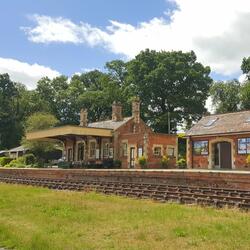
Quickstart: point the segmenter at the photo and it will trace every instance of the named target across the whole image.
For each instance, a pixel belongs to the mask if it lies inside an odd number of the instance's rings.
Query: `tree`
[[[244,82],[241,89],[241,94],[242,108],[245,109],[250,109],[250,57],[246,58],[247,57],[244,57],[241,66],[242,71],[247,77],[247,81]]]
[[[18,112],[19,108],[18,101],[18,91],[17,84],[11,81],[8,74],[0,74],[0,149],[10,148],[18,145],[19,142],[22,136],[23,130],[22,125],[18,117]]]
[[[60,145],[60,143],[56,143],[47,141],[28,141],[25,139],[23,139],[23,143],[37,158],[39,163],[42,164],[48,160],[50,153],[58,149],[58,145]],[[35,113],[28,118],[26,122],[26,133],[29,132],[51,128],[56,126],[59,122],[54,115],[48,113],[44,113],[38,112],[39,113]]]
[[[107,62],[105,66],[106,70],[107,68],[108,73],[113,80],[117,82],[120,86],[125,84],[127,75],[127,66],[125,62],[121,60],[112,60],[114,61]]]
[[[206,110],[205,103],[212,80],[209,76],[210,72],[210,67],[205,67],[200,63],[196,61],[196,56],[194,52],[184,53],[180,51],[165,52],[163,51],[159,52],[148,50],[144,50],[135,59],[128,62],[128,80],[136,95],[139,95],[142,102],[142,116],[152,127],[156,132],[168,132],[168,118],[171,122],[171,131],[173,132],[177,129],[177,125],[185,122],[189,126],[191,122],[199,119]]]
[[[216,108],[216,113],[220,113],[233,112],[237,111],[240,109],[241,95],[241,87],[239,81],[235,80],[230,80],[232,81],[222,82],[214,82],[212,86],[211,87],[210,92],[212,99],[213,106],[214,104]]]
[[[60,76],[53,79],[52,80],[47,77],[45,77],[38,81],[37,87],[36,92],[37,90],[38,95],[44,102],[48,108],[50,113],[54,115],[59,121],[60,119],[61,124],[67,124],[72,123],[71,114],[69,108],[70,110],[70,97],[68,94],[68,90],[69,86],[68,82],[68,78],[64,76]]]
[[[75,99],[70,102],[76,107],[73,109],[78,111],[83,107],[88,109],[88,118],[90,122],[101,120],[109,119],[111,115],[111,106],[114,101],[118,101],[124,104],[124,109],[126,115],[127,113],[128,100],[130,96],[125,86],[115,77],[114,68],[113,69],[113,73],[104,73],[96,70],[81,74],[80,76],[76,75],[72,77],[69,88],[71,97],[72,95]],[[77,116],[77,117],[79,121],[79,116]]]
[[[242,86],[240,90],[241,97],[242,109],[247,110],[247,109],[250,110],[250,80],[246,82],[242,85]]]
[[[250,79],[250,57],[246,58],[247,57],[244,57],[241,65],[241,69],[244,75],[245,74],[246,74],[249,81]]]

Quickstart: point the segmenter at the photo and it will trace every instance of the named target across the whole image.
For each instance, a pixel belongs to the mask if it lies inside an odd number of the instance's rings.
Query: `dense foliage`
[[[56,152],[60,147],[63,148],[60,144],[49,141],[28,141],[24,138],[22,143],[28,148],[30,152],[31,152],[35,155],[37,159],[36,159],[41,166],[46,162],[52,158],[52,159],[57,156]],[[26,122],[26,128],[25,132],[27,132],[45,129],[51,128],[56,126],[59,122],[55,117],[54,115],[48,113],[44,113],[38,112],[28,117],[28,118]]]
[[[224,112],[250,108],[250,83],[246,81],[243,85],[236,81],[213,83],[209,76],[210,68],[199,63],[194,52],[184,53],[180,51],[167,52],[163,51],[159,52],[148,50],[144,50],[132,60],[127,62],[117,60],[106,63],[104,72],[95,70],[70,77],[62,76],[51,79],[45,77],[38,81],[36,89],[28,90],[23,84],[13,82],[7,74],[0,75],[0,149],[7,149],[19,145],[26,131],[46,128],[57,125],[70,124],[79,124],[79,112],[81,108],[87,108],[89,122],[111,118],[111,105],[115,100],[122,103],[124,116],[131,116],[131,101],[133,97],[138,95],[141,99],[142,119],[157,132],[174,133],[180,125],[189,127],[192,121],[198,120],[206,112],[205,103],[210,94],[218,112]],[[249,76],[249,58],[244,58],[242,66],[243,72]],[[45,113],[45,123],[38,122]]]

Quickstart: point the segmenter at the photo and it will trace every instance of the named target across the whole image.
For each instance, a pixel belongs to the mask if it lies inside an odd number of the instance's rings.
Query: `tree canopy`
[[[22,124],[20,121],[22,118],[20,111],[21,110],[20,103],[19,89],[17,84],[15,82],[11,81],[8,74],[2,74],[0,77],[0,149],[10,148],[16,145],[20,140],[22,136]]]
[[[210,94],[212,98],[213,105],[215,106],[215,112],[217,113],[236,112],[234,111],[249,110],[250,108],[250,57],[246,58],[245,56],[242,61],[241,67],[242,73],[246,75],[246,80],[241,83],[237,80],[224,81],[214,82],[210,90]]]
[[[210,93],[212,97],[212,100],[213,104],[216,108],[216,112],[219,113],[234,112],[239,110],[240,106],[241,96],[240,85],[239,81],[235,80],[231,80],[233,81],[228,81],[224,82],[220,81],[221,82],[216,82],[211,86]]]
[[[124,116],[131,116],[131,101],[135,96],[139,96],[141,100],[141,115],[143,119],[154,131],[167,133],[169,131],[168,124],[169,120],[171,133],[175,132],[179,125],[190,126],[192,122],[197,120],[206,113],[205,102],[210,94],[218,113],[246,109],[250,109],[250,80],[240,83],[235,80],[224,82],[212,82],[210,75],[210,68],[199,63],[194,52],[173,51],[169,52],[163,51],[146,50],[141,52],[133,59],[127,62],[116,60],[106,63],[104,71],[95,70],[71,76],[72,77],[60,76],[53,79],[46,77],[39,80],[35,89],[29,90],[21,83],[13,82],[7,74],[0,75],[0,149],[10,148],[19,145],[25,131],[50,127],[55,125],[74,124],[79,124],[79,113],[81,108],[88,108],[88,121],[111,119],[111,108],[114,101],[122,102]],[[250,69],[250,58],[244,58],[242,64],[243,73],[249,75]]]
[[[209,77],[210,71],[210,67],[205,67],[197,61],[196,55],[193,51],[186,53],[179,51],[166,52],[164,51],[159,52],[147,50],[141,52],[136,58],[128,63],[128,80],[136,95],[139,95],[142,101],[142,113],[143,117],[152,127],[155,131],[162,132],[168,132],[168,115],[170,116],[171,130],[175,131],[177,126],[184,122],[189,125],[194,121],[198,120],[206,110],[205,105],[212,79]]]
[[[26,123],[26,128],[25,132],[29,132],[39,130],[51,128],[56,126],[59,122],[54,115],[47,113],[37,112],[28,117]],[[58,145],[60,145],[60,143],[55,144],[54,142],[38,141],[27,141],[24,137],[22,142],[37,158],[38,162],[42,164],[43,163],[47,161],[51,152],[53,152],[58,149]]]

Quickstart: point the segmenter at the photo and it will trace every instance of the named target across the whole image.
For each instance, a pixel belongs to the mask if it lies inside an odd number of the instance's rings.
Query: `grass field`
[[[53,191],[46,189],[14,185],[0,184],[0,246],[8,248],[41,250],[52,249],[138,249],[213,249],[250,249],[250,213],[227,209],[219,210],[194,206],[188,206],[173,204],[162,204],[144,200],[136,200],[113,196],[108,196],[92,193],[84,193],[61,191]]]

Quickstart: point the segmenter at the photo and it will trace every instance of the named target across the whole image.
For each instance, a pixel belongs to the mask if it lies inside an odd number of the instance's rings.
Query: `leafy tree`
[[[247,74],[248,80],[250,80],[250,57],[246,58],[247,57],[244,57],[241,65],[241,69],[244,74]]]
[[[212,86],[211,87],[210,92],[212,99],[212,103],[215,105],[216,109],[216,113],[220,113],[233,112],[237,111],[240,109],[241,95],[240,96],[241,91],[241,87],[239,81],[235,80],[230,80],[232,81],[222,82],[214,82]]]
[[[17,84],[11,81],[8,74],[0,74],[0,149],[9,148],[13,147],[17,145],[22,136],[23,129],[21,124],[18,118],[18,112],[19,108],[17,100],[18,95],[18,91]]]
[[[189,126],[191,122],[199,119],[206,110],[204,106],[212,80],[209,76],[210,72],[210,67],[205,67],[200,63],[196,61],[196,56],[194,52],[184,53],[180,51],[164,52],[165,51],[158,52],[150,50],[144,50],[135,59],[128,62],[128,80],[134,90],[135,94],[139,95],[142,101],[142,114],[144,118],[152,127],[156,132],[168,132],[168,120],[170,115],[172,133],[176,130],[178,124],[185,122]]]
[[[90,122],[95,121],[109,119],[111,115],[111,106],[114,101],[119,101],[124,104],[125,114],[127,114],[127,106],[129,95],[127,90],[125,86],[123,87],[119,79],[109,73],[107,74],[96,70],[90,72],[84,73],[79,76],[72,77],[69,88],[71,92],[70,96],[74,96],[74,100],[71,101],[72,105],[74,103],[75,108],[74,109],[78,111],[83,107],[87,108],[89,112],[88,117]],[[113,68],[113,72],[112,74],[116,75]],[[79,116],[77,116],[77,121],[79,121]]]
[[[68,82],[68,78],[64,76],[60,76],[53,79],[52,80],[47,77],[45,77],[38,81],[37,87],[36,92],[37,90],[38,95],[45,103],[48,108],[50,113],[54,115],[57,119],[61,121],[62,124],[66,124],[71,123],[71,117],[69,113],[70,102],[69,98],[68,91],[67,92],[69,86]]]
[[[58,149],[59,146],[61,146],[60,143],[56,143],[48,141],[28,141],[25,139],[23,139],[23,143],[37,158],[40,164],[42,164],[48,160],[51,153],[52,152]],[[28,118],[26,122],[26,132],[31,132],[33,131],[46,129],[54,127],[60,122],[56,119],[54,115],[47,113],[43,113],[37,112],[39,113],[35,113]]]
[[[127,66],[125,62],[121,60],[112,60],[114,61],[107,62],[105,66],[106,70],[107,68],[108,73],[113,80],[117,82],[120,86],[125,84],[127,75],[128,74],[127,70]]]
[[[250,110],[250,80],[246,82],[242,85],[242,86],[240,90],[241,97],[242,109],[246,110]]]
[[[38,130],[42,130],[50,128],[55,127],[59,122],[55,117],[54,115],[48,113],[44,113],[38,112],[39,113],[35,113],[29,117],[28,118],[26,122],[26,132],[30,132]]]

